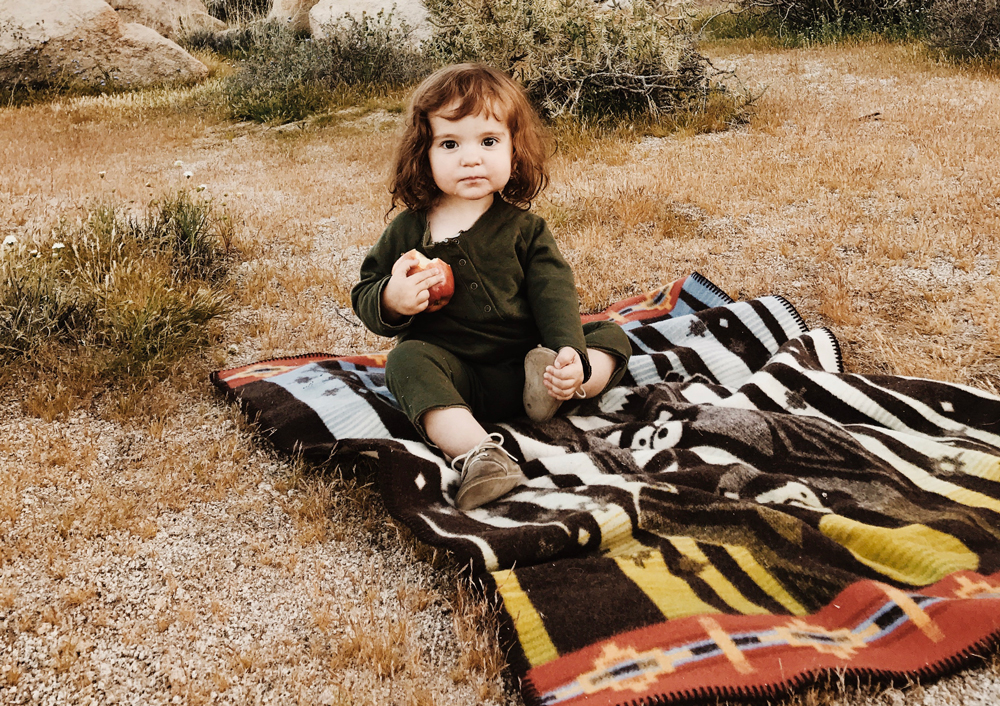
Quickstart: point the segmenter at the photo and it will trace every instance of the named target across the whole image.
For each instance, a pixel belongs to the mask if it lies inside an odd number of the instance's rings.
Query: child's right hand
[[[411,251],[402,255],[393,265],[390,278],[382,293],[383,312],[396,320],[420,313],[427,308],[430,288],[445,281],[444,276],[436,269],[419,270],[408,276],[407,272],[419,263],[415,254]]]

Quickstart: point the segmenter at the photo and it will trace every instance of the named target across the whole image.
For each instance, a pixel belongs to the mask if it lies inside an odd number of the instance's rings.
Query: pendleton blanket
[[[466,560],[500,600],[508,656],[529,704],[633,704],[768,695],[836,671],[882,678],[932,676],[954,668],[1000,634],[1000,398],[969,387],[907,377],[846,374],[833,333],[809,329],[789,302],[777,296],[738,303],[695,273],[653,293],[619,303],[598,316],[620,322],[635,348],[625,380],[601,398],[568,406],[551,422],[537,426],[522,418],[487,428],[504,435],[505,447],[522,462],[530,482],[502,499],[470,513],[457,512],[452,504],[458,478],[440,456],[421,443],[384,385],[384,357],[309,355],[216,372],[214,383],[243,404],[277,445],[322,460],[339,450],[376,455],[381,492],[388,510],[425,541]]]

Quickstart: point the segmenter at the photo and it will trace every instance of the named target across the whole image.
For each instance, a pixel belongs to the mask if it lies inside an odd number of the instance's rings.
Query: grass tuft
[[[132,215],[112,204],[95,205],[77,224],[60,223],[45,241],[21,246],[15,240],[4,246],[0,263],[0,362],[27,363],[54,372],[50,382],[32,396],[32,406],[64,408],[69,396],[81,394],[66,379],[79,377],[96,381],[126,378],[133,383],[161,374],[182,357],[204,345],[210,339],[209,323],[227,314],[230,300],[222,282],[232,260],[233,228],[227,214],[218,212],[210,200],[197,199],[184,191],[149,204],[144,215]]]

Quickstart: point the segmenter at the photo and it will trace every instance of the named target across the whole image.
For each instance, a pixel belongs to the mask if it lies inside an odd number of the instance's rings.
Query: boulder
[[[434,29],[428,20],[428,12],[420,0],[405,0],[401,2],[390,0],[320,0],[309,12],[310,33],[316,37],[324,35],[323,27],[343,21],[345,13],[359,19],[364,12],[371,16],[383,11],[387,13],[392,10],[395,21],[404,21],[412,30],[411,38],[416,44],[430,37]]]
[[[318,0],[275,0],[267,17],[268,21],[280,22],[296,32],[310,32],[310,25],[309,14],[313,7],[317,4]]]
[[[192,81],[206,77],[209,69],[175,43],[143,25],[122,22],[115,10],[103,0],[4,0],[0,5],[0,83],[41,83],[65,76],[87,83],[96,84],[109,80],[126,85],[144,85],[177,81]]]
[[[205,5],[201,0],[109,0],[111,6],[118,12],[119,16],[124,22],[142,24],[171,39],[176,40],[185,34],[198,31],[218,32],[226,28],[225,23],[209,15]]]

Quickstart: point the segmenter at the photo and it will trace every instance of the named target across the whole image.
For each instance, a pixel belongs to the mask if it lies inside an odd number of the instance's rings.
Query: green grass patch
[[[780,49],[842,44],[857,44],[888,41],[899,42],[922,40],[926,35],[925,13],[921,10],[901,8],[868,14],[860,11],[828,11],[823,3],[793,2],[796,12],[788,14],[783,6],[759,7],[748,0],[744,5],[731,5],[728,11],[704,12],[694,20],[694,27],[707,41],[749,49]]]
[[[0,360],[6,365],[26,364],[55,369],[62,374],[78,365],[87,368],[87,375],[99,382],[140,386],[162,375],[176,362],[205,346],[212,338],[212,325],[230,310],[225,278],[235,255],[231,219],[208,201],[183,191],[149,204],[142,215],[133,215],[112,204],[95,205],[77,224],[62,223],[46,238],[26,245],[9,238],[0,253]]]

